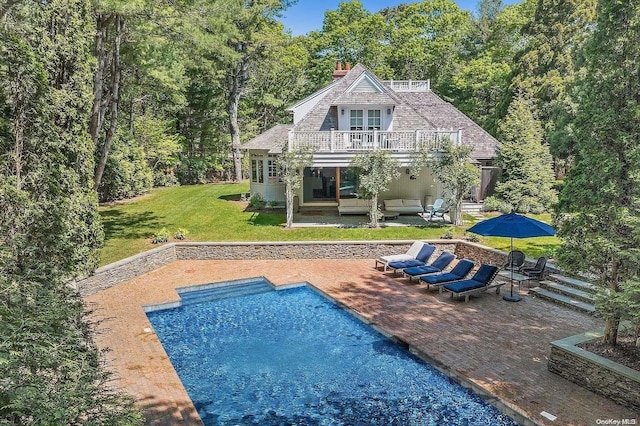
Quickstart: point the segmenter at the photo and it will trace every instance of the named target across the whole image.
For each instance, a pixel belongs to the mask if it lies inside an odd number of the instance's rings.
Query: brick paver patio
[[[554,425],[598,425],[610,420],[634,419],[638,425],[640,415],[548,372],[546,364],[551,341],[601,327],[600,320],[523,294],[523,301],[516,303],[505,302],[493,292],[474,298],[468,303],[451,299],[448,295],[425,291],[422,287],[373,269],[374,260],[323,260],[176,261],[155,271],[112,287],[87,298],[98,315],[106,319],[102,324],[103,331],[97,338],[99,346],[110,348],[109,361],[118,378],[117,384],[132,394],[145,410],[149,424],[160,425],[181,424],[200,424],[193,406],[142,310],[142,306],[179,300],[174,288],[189,285],[263,276],[276,285],[307,281],[356,311],[381,330],[407,343],[436,365],[461,381],[489,392],[508,406],[541,424]],[[544,418],[542,411],[558,417],[555,421]]]

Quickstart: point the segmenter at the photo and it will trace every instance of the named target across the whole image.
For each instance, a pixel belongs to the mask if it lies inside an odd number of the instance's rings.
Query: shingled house
[[[389,198],[417,199],[428,205],[435,199],[444,195],[439,184],[426,169],[418,177],[410,175],[410,166],[419,146],[424,143],[436,152],[445,139],[473,147],[472,160],[481,170],[482,183],[468,198],[480,200],[491,193],[496,177],[494,163],[498,141],[465,115],[433,92],[428,81],[382,81],[360,63],[351,69],[347,64],[344,70],[339,63],[334,72],[334,82],[288,108],[293,114],[293,124],[277,125],[243,145],[250,159],[251,169],[251,194],[260,193],[267,201],[285,201],[284,185],[280,182],[276,167],[278,156],[282,151],[302,145],[309,145],[314,149],[313,165],[304,172],[303,184],[297,195],[300,206],[338,205],[340,199],[358,197],[358,175],[349,167],[354,156],[363,151],[376,150],[388,150],[401,164],[401,177],[392,183],[388,191],[380,195],[381,200]]]

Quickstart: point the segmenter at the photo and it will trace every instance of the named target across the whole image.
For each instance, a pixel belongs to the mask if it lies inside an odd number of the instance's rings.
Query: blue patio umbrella
[[[513,251],[513,238],[525,238],[555,235],[555,231],[552,227],[545,223],[529,217],[512,212],[493,218],[485,220],[476,224],[466,231],[485,236],[511,237],[511,251]],[[511,296],[504,295],[503,299],[510,301],[518,301],[522,298],[513,295],[513,270],[511,270]]]

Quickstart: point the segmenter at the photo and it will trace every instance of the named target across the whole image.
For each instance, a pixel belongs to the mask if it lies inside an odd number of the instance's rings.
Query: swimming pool
[[[263,278],[201,291],[181,292],[182,307],[158,310],[148,309],[147,315],[205,425],[513,425],[517,423],[477,396],[451,380],[307,286],[301,286],[275,291]]]

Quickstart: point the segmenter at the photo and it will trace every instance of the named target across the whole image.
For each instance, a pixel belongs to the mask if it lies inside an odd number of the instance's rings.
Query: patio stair
[[[594,296],[597,288],[591,283],[578,279],[557,274],[550,274],[547,279],[540,281],[538,287],[531,288],[529,292],[537,297],[581,311],[592,315],[596,313],[594,302]]]
[[[462,205],[462,211],[465,213],[478,213],[483,211],[483,204],[481,203],[467,202],[463,202]]]

